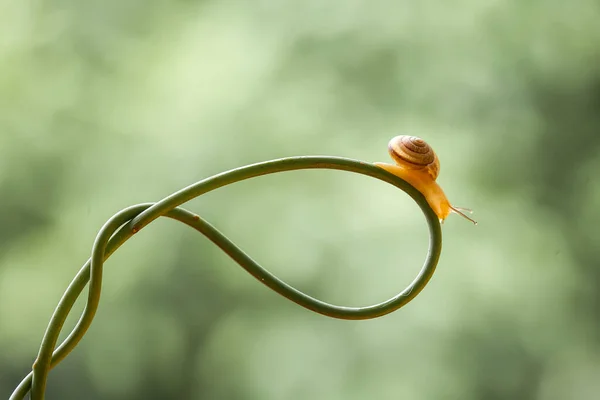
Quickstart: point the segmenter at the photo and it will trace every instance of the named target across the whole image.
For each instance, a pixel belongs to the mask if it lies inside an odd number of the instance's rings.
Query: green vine
[[[24,378],[11,395],[10,400],[24,399],[29,391],[32,400],[40,400],[44,398],[48,372],[65,358],[78,344],[92,323],[100,300],[103,266],[104,261],[132,236],[157,218],[163,216],[177,220],[195,229],[204,235],[259,281],[286,298],[305,308],[329,317],[352,320],[370,319],[382,316],[401,308],[418,295],[432,277],[440,256],[442,243],[441,227],[438,218],[420,192],[400,178],[370,163],[339,157],[304,156],[286,158],[249,165],[218,174],[187,187],[156,203],[138,204],[122,210],[107,221],[99,232],[94,242],[91,257],[80,270],[68,287],[51,317],[31,372]],[[229,184],[267,174],[302,169],[336,169],[362,174],[387,182],[403,190],[416,201],[425,215],[430,234],[429,248],[423,267],[412,283],[397,295],[378,304],[356,308],[332,305],[309,296],[282,281],[261,266],[209,223],[197,215],[178,206],[196,197]],[[56,348],[58,338],[69,312],[89,281],[88,301],[77,324],[65,340]]]

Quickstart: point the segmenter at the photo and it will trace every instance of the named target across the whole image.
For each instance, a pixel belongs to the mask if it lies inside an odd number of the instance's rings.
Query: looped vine
[[[76,347],[90,326],[97,310],[101,293],[103,262],[132,236],[157,218],[163,216],[177,220],[195,229],[204,235],[259,281],[286,298],[305,308],[329,317],[353,320],[376,318],[390,313],[405,305],[418,295],[432,277],[441,253],[442,238],[439,220],[421,193],[402,179],[370,163],[340,157],[301,156],[280,159],[249,165],[221,173],[191,185],[158,202],[134,205],[117,213],[104,224],[94,241],[91,258],[85,263],[68,287],[51,317],[31,372],[24,378],[11,395],[10,400],[22,399],[31,391],[31,400],[43,400],[48,373]],[[197,215],[180,207],[184,203],[196,197],[229,184],[263,175],[301,169],[336,169],[362,174],[387,182],[401,189],[416,201],[425,215],[430,235],[429,249],[423,267],[411,284],[394,297],[374,305],[363,307],[347,307],[333,305],[311,297],[287,284],[266,270],[209,223]],[[79,321],[65,340],[56,348],[58,338],[69,312],[89,281],[88,299]]]

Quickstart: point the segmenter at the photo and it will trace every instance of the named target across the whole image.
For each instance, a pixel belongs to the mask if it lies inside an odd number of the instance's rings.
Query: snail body
[[[374,164],[399,177],[409,183],[425,196],[428,203],[442,223],[447,218],[450,213],[456,213],[476,224],[478,223],[466,215],[461,211],[471,212],[471,210],[459,207],[453,207],[450,203],[441,187],[437,184],[436,180],[440,171],[440,163],[436,153],[433,150],[423,139],[413,136],[400,135],[391,139],[388,145],[388,150],[390,155],[394,161],[396,165],[376,162]]]

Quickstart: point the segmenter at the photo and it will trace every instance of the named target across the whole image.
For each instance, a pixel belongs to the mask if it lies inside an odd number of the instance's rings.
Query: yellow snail
[[[442,189],[436,182],[439,173],[440,167],[439,159],[431,147],[423,139],[413,136],[407,136],[403,135],[392,138],[388,145],[389,152],[396,165],[381,163],[377,162],[376,165],[408,182],[420,192],[424,195],[428,203],[439,218],[442,224],[451,212],[458,214],[477,225],[477,222],[465,215],[462,211],[473,213],[470,209],[459,207],[453,207],[446,197]]]

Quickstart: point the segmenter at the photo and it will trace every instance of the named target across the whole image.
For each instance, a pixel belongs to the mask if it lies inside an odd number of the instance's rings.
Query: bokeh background
[[[397,133],[426,138],[441,158],[440,183],[453,204],[474,208],[478,227],[452,215],[443,226],[444,250],[434,278],[422,294],[402,310],[374,321],[339,321],[313,314],[267,290],[195,231],[168,220],[158,220],[137,235],[107,261],[100,309],[88,334],[72,354],[49,374],[48,399],[540,399],[597,399],[600,392],[600,180],[600,5],[594,0],[556,1],[266,1],[0,1],[0,398],[7,398],[32,364],[48,320],[64,289],[89,255],[96,232],[111,215],[128,205],[156,200],[215,173],[257,161],[296,155],[330,155],[387,162],[386,142]],[[425,257],[429,238],[422,213],[406,194],[382,182],[349,173],[322,170],[289,172],[250,180],[212,192],[185,205],[209,220],[273,273],[307,293],[334,304],[353,306],[373,304],[395,295],[413,279]],[[61,337],[71,329],[83,305],[79,302]]]

